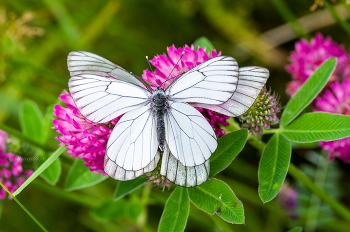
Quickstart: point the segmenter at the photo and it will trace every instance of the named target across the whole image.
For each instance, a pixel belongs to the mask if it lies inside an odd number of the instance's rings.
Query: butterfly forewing
[[[68,84],[71,95],[77,107],[84,117],[95,123],[105,123],[129,111],[143,106],[144,105],[149,103],[151,94],[149,91],[139,86],[112,78],[104,77],[93,74],[82,74],[71,77]]]
[[[193,102],[205,104],[221,104],[227,101],[232,95],[236,89],[238,78],[238,65],[236,61],[233,57],[224,56],[220,56],[209,60],[197,66],[181,76],[168,86],[165,92],[172,100],[182,102]]]
[[[70,72],[71,77],[82,74],[96,74],[100,76],[111,77],[123,81],[138,85],[151,91],[151,89],[144,80],[136,75],[116,64],[96,54],[90,52],[84,51],[74,51],[69,53],[67,60],[68,69]]]

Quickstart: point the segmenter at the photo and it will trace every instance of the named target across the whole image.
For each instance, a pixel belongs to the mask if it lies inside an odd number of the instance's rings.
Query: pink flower
[[[318,97],[315,101],[315,106],[318,108],[314,111],[320,111],[333,113],[337,114],[341,114],[350,115],[350,78],[341,84],[337,82],[330,85],[330,90],[325,91],[323,95]],[[323,149],[329,151],[330,154],[328,158],[330,159],[339,158],[345,162],[350,163],[350,137],[339,140],[326,142],[321,142],[320,145]]]
[[[0,153],[1,151],[5,152],[6,142],[7,137],[8,139],[8,134],[5,132],[1,130],[0,131]]]
[[[287,65],[286,68],[287,71],[292,74],[293,80],[288,83],[286,93],[292,97],[296,92],[303,84],[313,73],[326,59],[335,57],[339,59],[335,70],[331,78],[330,77],[330,82],[338,81],[341,82],[346,79],[350,77],[350,56],[348,55],[343,47],[333,42],[331,38],[325,38],[318,32],[315,37],[311,39],[310,44],[307,40],[303,39],[295,44],[295,51],[292,52],[289,58],[291,64]]]
[[[22,164],[22,158],[19,156],[16,157],[13,153],[4,153],[5,147],[5,142],[2,148],[4,150],[0,150],[0,181],[12,194],[16,191],[33,172],[33,170],[23,171]],[[5,199],[7,194],[6,190],[0,186],[0,199]],[[4,137],[7,138],[7,134],[0,130],[0,141],[4,141]],[[8,197],[10,200],[11,198],[9,195]]]
[[[171,72],[170,79],[162,85],[164,89],[165,88],[182,74],[190,70],[194,67],[206,61],[211,58],[221,55],[221,52],[217,53],[215,49],[208,55],[206,52],[206,50],[199,47],[197,51],[195,50],[193,45],[190,47],[186,45],[182,48],[176,48],[173,44],[173,46],[167,48],[168,55],[164,54],[155,56],[150,62],[156,67],[155,74],[147,69],[143,72],[142,78],[150,83],[152,88],[155,89],[159,85],[166,80]],[[230,117],[229,116],[223,115],[207,109],[197,108],[208,121],[214,129],[216,134],[220,137],[226,134],[224,130],[220,128],[220,125],[225,126],[229,125],[226,120]],[[184,54],[180,61],[171,74],[172,69],[173,71],[174,66],[179,60],[181,56],[182,52],[184,52]]]
[[[66,108],[59,105],[55,105],[53,114],[59,118],[57,119],[53,119],[54,128],[63,135],[55,138],[61,142],[61,145],[65,144],[66,148],[68,149],[67,153],[74,157],[85,159],[84,165],[90,167],[90,170],[97,174],[100,173],[104,173],[103,168],[103,163],[107,141],[114,126],[118,121],[121,116],[105,124],[97,124],[90,121],[83,117],[77,108],[70,94],[61,94],[60,99],[66,104]]]
[[[65,145],[68,150],[67,153],[74,157],[85,159],[84,165],[89,166],[91,171],[105,174],[103,170],[103,164],[106,146],[110,134],[121,116],[105,124],[97,124],[88,120],[81,115],[74,102],[70,94],[66,92],[66,94],[61,94],[60,99],[66,104],[66,108],[56,104],[53,113],[57,118],[53,120],[54,127],[61,136],[55,138]],[[165,81],[176,63],[180,58],[183,51],[185,52],[181,60],[172,73],[170,77],[176,77],[171,79],[164,84],[164,89],[179,75],[189,70],[210,58],[218,56],[215,50],[209,55],[201,48],[195,51],[193,45],[190,47],[186,45],[184,48],[176,48],[173,46],[168,48],[168,55],[158,55],[150,61],[156,68],[155,77],[153,73],[148,70],[144,70],[142,78],[149,82],[153,90],[164,81]],[[219,137],[225,134],[225,131],[220,128],[220,125],[229,126],[226,120],[230,117],[208,110],[199,108],[198,109],[210,123]],[[165,187],[170,183],[164,182]]]

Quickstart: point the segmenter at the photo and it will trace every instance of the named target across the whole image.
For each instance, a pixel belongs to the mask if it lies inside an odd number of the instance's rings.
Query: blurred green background
[[[347,48],[349,37],[341,25],[335,21],[328,9],[320,7],[311,12],[310,7],[314,4],[313,0],[169,0],[152,1],[148,0],[73,1],[63,0],[6,0],[0,2],[0,123],[20,130],[18,114],[21,102],[26,99],[31,99],[37,103],[43,113],[48,106],[57,102],[59,94],[67,87],[69,76],[66,63],[67,54],[73,50],[85,50],[93,52],[109,59],[141,76],[143,70],[149,68],[144,56],[151,58],[156,55],[166,53],[166,47],[173,45],[180,47],[191,44],[201,36],[207,37],[222,54],[235,57],[241,66],[256,65],[268,68],[271,74],[267,84],[281,96],[283,106],[288,100],[285,91],[286,84],[291,78],[285,69],[290,51],[294,49],[294,42],[302,37],[310,38],[318,31],[326,36],[330,35],[333,39]],[[62,174],[58,183],[54,188],[42,181],[37,181],[25,189],[17,198],[51,231],[156,231],[165,202],[171,191],[152,188],[150,193],[150,184],[139,189],[126,198],[132,205],[110,205],[120,209],[120,215],[100,217],[90,210],[112,198],[117,182],[110,178],[97,185],[82,190],[65,193],[62,189],[72,160],[65,157],[62,161]],[[224,222],[216,215],[210,216],[192,205],[186,231],[266,231],[271,232],[286,231],[294,226],[304,224],[306,219],[302,216],[295,220],[289,219],[275,200],[264,205],[259,198],[257,172],[259,153],[248,145],[227,170],[218,177],[228,183],[245,207],[245,225],[231,225]],[[0,220],[0,231],[39,231],[38,227],[22,210],[14,201],[4,200],[2,204],[2,212]],[[346,183],[348,166],[335,160],[334,167],[338,174],[336,181],[332,181],[330,189],[335,190],[338,197],[347,196],[350,190]],[[318,231],[350,231],[348,224],[339,220],[331,213],[318,222]],[[304,149],[297,149],[292,158],[293,162],[300,165],[313,177],[315,165],[311,154],[304,154]],[[343,1],[334,1],[336,12],[346,19],[349,15],[347,9],[349,5],[342,5]],[[58,135],[53,133],[49,142],[50,146],[55,147],[59,143],[53,138]],[[299,207],[301,216],[308,210],[308,204]],[[143,197],[148,196],[148,208],[142,201]],[[309,197],[306,192],[301,200],[308,202]],[[345,203],[350,204],[350,199],[343,197]],[[342,190],[336,190],[338,185],[342,185]],[[290,180],[294,186],[299,185]]]

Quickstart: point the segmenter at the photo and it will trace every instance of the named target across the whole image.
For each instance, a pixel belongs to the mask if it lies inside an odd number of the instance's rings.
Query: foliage
[[[284,86],[277,78],[283,68],[285,53],[273,47],[285,42],[270,43],[272,32],[262,35],[258,32],[283,24],[282,17],[292,26],[298,36],[308,37],[308,33],[292,13],[300,7],[306,12],[310,5],[300,0],[292,4],[277,0],[259,2],[199,1],[166,1],[158,3],[146,0],[141,2],[112,0],[106,3],[94,1],[87,5],[66,1],[44,1],[40,2],[6,2],[0,10],[0,95],[0,128],[26,144],[34,151],[36,162],[32,165],[36,172],[14,193],[15,200],[31,218],[27,217],[13,206],[14,202],[0,201],[0,222],[5,230],[18,231],[37,231],[39,226],[45,231],[45,226],[51,231],[134,231],[138,230],[151,231],[198,231],[257,231],[266,229],[271,232],[291,228],[292,232],[302,231],[302,227],[294,227],[302,223],[309,232],[312,227],[306,218],[311,206],[320,206],[320,214],[310,218],[316,220],[316,227],[328,231],[337,231],[337,223],[332,224],[330,219],[335,212],[339,217],[336,222],[346,225],[350,222],[350,211],[336,200],[339,195],[337,187],[341,167],[333,163],[329,164],[323,186],[315,179],[316,185],[311,180],[321,168],[313,157],[308,161],[311,165],[300,165],[304,156],[293,159],[295,153],[305,153],[300,148],[303,143],[338,140],[350,136],[350,117],[322,112],[308,113],[308,107],[331,78],[338,61],[334,58],[327,60],[312,74],[301,88],[287,103],[282,114],[280,128],[262,131],[264,136],[253,135],[246,129],[241,129],[234,119],[226,129],[227,134],[218,140],[218,147],[210,159],[210,179],[203,184],[192,188],[172,187],[168,190],[152,189],[148,179],[141,177],[131,181],[117,182],[101,174],[95,174],[86,167],[83,160],[69,157],[64,146],[59,146],[54,138],[57,134],[51,129],[53,106],[62,89],[66,89],[69,76],[65,67],[67,53],[72,50],[89,50],[111,58],[122,66],[135,71],[145,69],[144,55],[165,53],[165,47],[172,44],[181,45],[191,43],[211,51],[217,47],[227,55],[235,56],[240,64],[266,66],[271,70],[270,85],[280,93],[284,92]],[[296,222],[285,218],[273,201],[285,180],[288,171],[297,182],[301,200],[301,218]],[[342,19],[333,6],[327,2],[326,9],[332,13],[345,32],[350,33],[348,23]],[[271,15],[270,7],[260,11],[261,6],[273,4],[281,16]],[[255,149],[262,152],[258,169]],[[57,222],[61,224],[58,230],[50,226]],[[233,163],[241,164],[232,172]],[[24,13],[29,8],[37,14]],[[323,203],[311,199],[319,196]],[[275,219],[281,215],[282,220],[278,224]],[[302,173],[297,169],[294,162],[301,167]],[[23,206],[20,201],[24,202],[29,210]],[[269,18],[267,24],[262,18]],[[38,175],[45,181],[37,180]],[[56,212],[65,212],[61,216]],[[244,191],[236,189],[241,186]],[[29,223],[31,219],[37,224]]]

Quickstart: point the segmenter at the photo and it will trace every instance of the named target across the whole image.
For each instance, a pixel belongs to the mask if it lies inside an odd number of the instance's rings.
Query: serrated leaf
[[[215,48],[211,42],[205,37],[204,36],[199,38],[192,44],[194,45],[194,49],[197,50],[199,45],[203,50],[206,46],[206,51],[207,55],[208,53],[210,54]]]
[[[244,212],[243,205],[240,201],[235,195],[229,186],[224,182],[217,179],[210,179],[203,184],[193,188],[187,188],[188,193],[191,201],[194,205],[210,214],[216,213],[223,219],[228,222],[236,224],[244,224]]]
[[[61,174],[61,163],[59,159],[57,159],[53,161],[51,165],[46,168],[41,174],[40,176],[48,183],[52,185],[55,185],[58,181]],[[36,160],[35,167],[36,169],[42,165],[46,159],[50,157],[53,154],[49,153],[51,154],[46,154],[43,156],[38,157],[37,162]]]
[[[180,187],[176,187],[168,199],[166,203],[160,222],[158,230],[160,232],[171,232],[184,231],[187,221],[189,214],[190,208],[190,204],[187,192],[185,188]]]
[[[302,143],[308,142],[323,141],[331,141],[340,139],[345,138],[350,136],[350,116],[346,115],[342,115],[320,112],[313,113],[308,113],[303,115],[282,130],[282,134],[286,137],[291,141]]]
[[[70,170],[66,180],[65,187],[64,187],[66,191],[71,191],[81,189],[95,185],[108,178],[108,176],[104,176],[101,174],[94,174],[94,172],[89,170],[89,168],[83,165],[86,162],[82,159],[76,158]]]
[[[263,202],[265,203],[275,198],[283,183],[287,174],[291,157],[291,146],[288,140],[284,136],[277,133],[271,138],[263,150],[259,166],[258,174],[259,182],[259,195]]]
[[[233,160],[240,152],[243,148],[247,140],[248,134],[248,130],[246,129],[241,129],[243,130],[238,130],[230,133],[224,136],[218,140],[218,146],[217,148],[210,158],[210,176],[214,176],[216,174],[220,172],[229,166]]]
[[[65,148],[65,146],[60,146],[38,169],[17,189],[13,195],[16,196],[27,186],[36,178],[48,167],[64,152],[68,149]]]
[[[35,102],[29,100],[25,100],[21,105],[19,113],[19,118],[21,127],[23,134],[28,136],[34,140],[38,142],[41,142],[42,138],[42,122],[43,118],[42,114],[40,110]]]
[[[147,182],[149,181],[148,179],[141,177],[136,178],[136,179],[128,181],[121,181],[119,182],[115,192],[114,199],[115,201],[134,191],[142,186]]]
[[[292,229],[287,232],[302,232],[302,227],[296,227]]]
[[[337,58],[333,58],[325,61],[308,79],[298,91],[290,100],[287,104],[282,114],[280,124],[281,127],[285,127],[303,111],[317,96],[323,88],[327,83],[335,68],[337,63]]]

